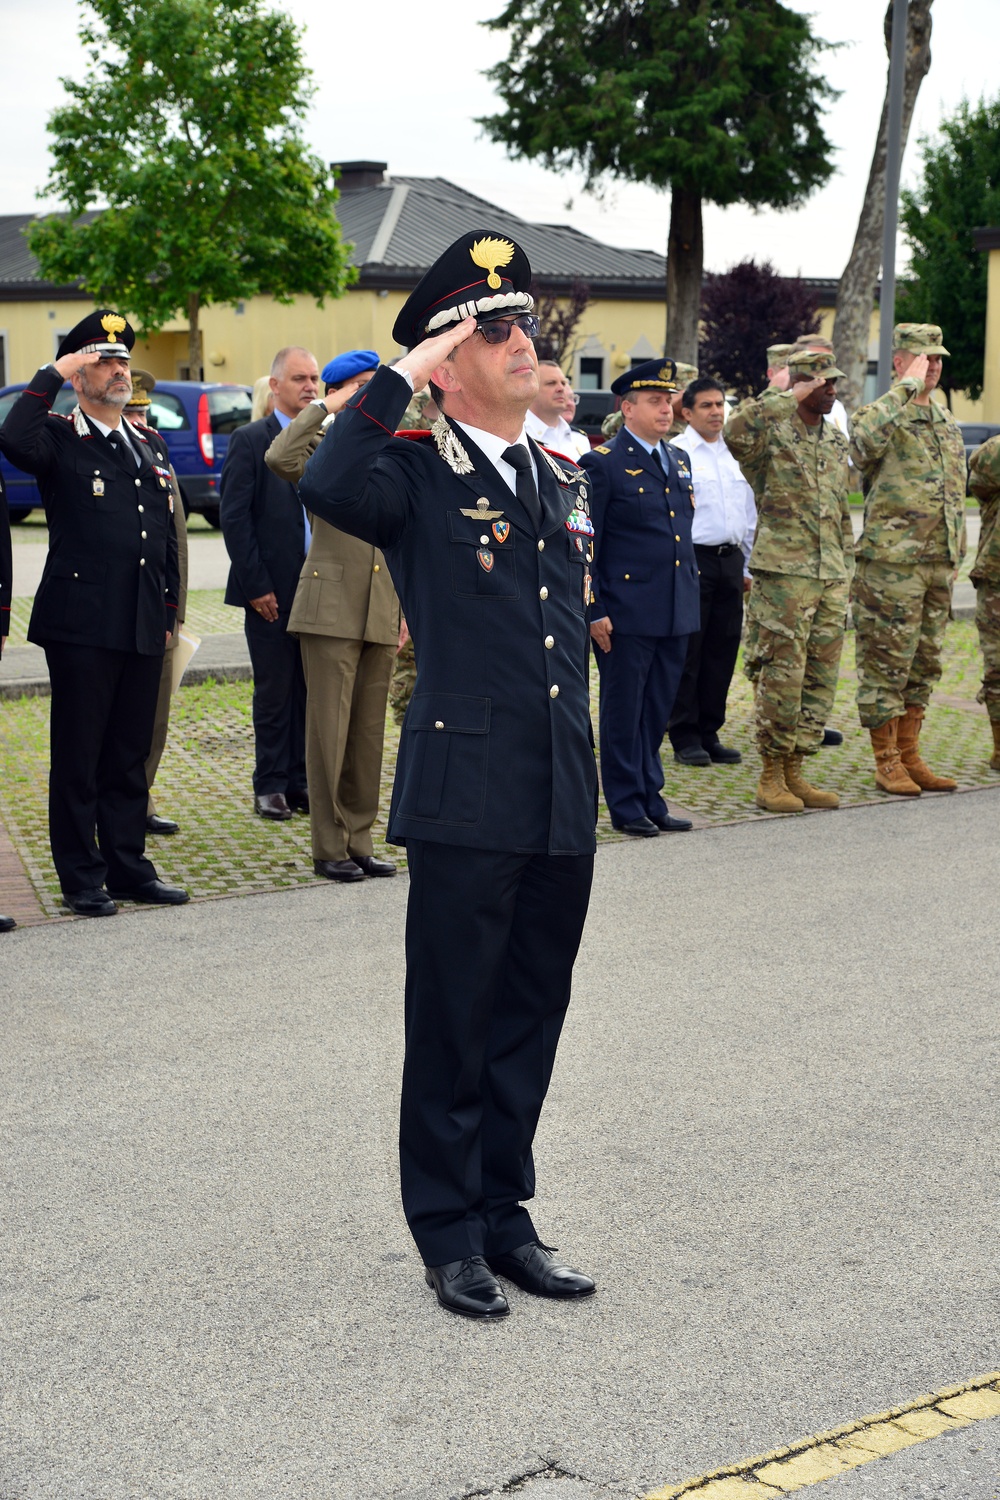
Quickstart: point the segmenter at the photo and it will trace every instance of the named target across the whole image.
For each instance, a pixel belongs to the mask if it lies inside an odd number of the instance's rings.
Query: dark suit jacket
[[[558,459],[559,480],[541,453],[537,454],[543,522],[539,533],[495,468],[458,428],[452,429],[473,467],[463,474],[461,457],[448,463],[429,434],[410,439],[393,435],[412,395],[406,381],[384,366],[342,412],[307,464],[299,489],[309,511],[383,551],[419,652],[416,684],[401,736],[389,822],[389,840],[402,844],[408,837],[490,850],[581,855],[595,849],[596,767],[590,727],[585,615],[589,538],[573,517],[587,506],[577,465]]]
[[[0,475],[0,641],[9,634],[13,574],[12,569],[12,552],[9,515],[3,479]]]
[[[85,419],[83,435],[72,418],[50,413],[51,403],[64,381],[52,367],[39,370],[11,409],[0,433],[0,447],[16,465],[37,477],[49,528],[49,550],[32,612],[28,636],[35,643],[57,642],[153,655],[164,653],[166,632],[175,626],[179,583],[177,543],[171,514],[172,492],[166,442],[152,429],[130,429],[127,435],[141,455],[138,468],[130,452],[119,457],[98,428]]]
[[[688,634],[700,630],[700,592],[697,566],[691,534],[694,506],[692,482],[685,454],[669,445],[665,448],[666,473],[624,426],[610,443],[596,448],[579,460],[592,483],[591,506],[595,532],[594,600],[589,613],[593,621],[608,615],[615,630],[628,634],[658,637]]]
[[[291,609],[306,550],[304,512],[295,486],[275,476],[263,461],[265,453],[282,428],[276,415],[272,415],[236,430],[230,438],[220,480],[220,512],[223,534],[232,564],[225,594],[225,603],[248,608],[251,600],[273,592],[277,598],[280,615],[286,620]]]

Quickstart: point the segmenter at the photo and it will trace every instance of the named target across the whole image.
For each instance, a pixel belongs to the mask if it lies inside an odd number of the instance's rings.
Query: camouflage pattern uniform
[[[406,642],[397,654],[389,688],[388,699],[396,725],[401,727],[412,695],[416,680],[416,664],[412,637],[408,636]]]
[[[834,698],[845,629],[849,580],[852,571],[853,537],[848,500],[847,439],[823,419],[813,428],[799,418],[795,393],[770,389],[739,404],[723,430],[724,439],[753,489],[758,507],[758,527],[749,565],[753,578],[748,610],[748,638],[744,645],[746,675],[757,682],[755,717],[758,747],[763,758],[814,753],[820,744]],[[804,371],[829,362],[825,356],[799,355]]]
[[[851,597],[856,636],[858,681],[857,700],[861,724],[871,730],[903,716],[907,706],[925,708],[941,672],[941,647],[950,612],[953,578],[965,551],[964,524],[966,473],[963,439],[957,423],[942,404],[917,405],[913,398],[924,388],[918,379],[904,375],[885,395],[857,411],[852,421],[851,455],[863,478],[865,497],[864,529],[856,548],[858,563]],[[897,325],[893,346],[923,353],[939,353],[940,330],[933,325]]]
[[[976,589],[976,623],[984,661],[984,675],[978,701],[985,704],[991,721],[1000,726],[1000,525],[1000,434],[989,440],[972,455],[969,464],[971,491],[979,500],[981,511],[981,527],[978,551],[970,577]]]

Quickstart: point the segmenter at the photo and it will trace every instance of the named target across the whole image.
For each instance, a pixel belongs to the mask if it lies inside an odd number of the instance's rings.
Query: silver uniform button
[[[139,513],[143,513],[144,511],[144,506],[140,503],[137,508],[138,508]]]
[[[439,721],[435,721],[435,728],[440,730],[445,727],[443,721],[437,720]]]
[[[134,482],[138,488],[141,484],[141,480],[137,477]]]
[[[545,547],[544,539],[539,539],[537,545],[537,550],[540,552],[544,551]]]
[[[552,649],[555,643],[553,635],[547,635],[544,640],[545,649]]]
[[[147,533],[144,529],[141,533],[141,538],[143,539],[147,539]]]
[[[560,691],[559,686],[554,684],[549,690],[549,694],[550,698],[554,698],[558,697]]]
[[[480,541],[481,545],[487,545],[489,541],[489,537],[485,534],[480,536]]]
[[[145,558],[140,558],[139,562],[140,566],[144,566],[146,561]]]
[[[540,599],[544,600],[548,598],[548,594],[549,592],[546,586],[542,586],[539,591],[539,595]]]
[[[73,578],[78,580],[79,576],[78,572],[73,572]]]

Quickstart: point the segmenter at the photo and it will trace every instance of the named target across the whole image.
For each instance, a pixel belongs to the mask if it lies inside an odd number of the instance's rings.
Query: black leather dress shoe
[[[6,932],[14,929],[17,925],[15,919],[5,916],[0,916],[0,932]]]
[[[742,760],[742,754],[734,748],[725,745],[718,741],[714,742],[704,747],[706,752],[713,763],[730,764],[740,764]]]
[[[711,763],[711,758],[707,750],[699,745],[691,745],[674,750],[674,762],[685,765],[705,767]]]
[[[469,1317],[484,1319],[495,1319],[507,1316],[510,1310],[507,1299],[483,1257],[474,1256],[437,1266],[425,1268],[425,1281],[435,1291],[438,1302],[449,1311]]]
[[[654,837],[658,835],[658,829],[650,819],[644,817],[622,824],[613,824],[615,829],[631,836],[642,837]]]
[[[397,872],[397,867],[391,861],[381,860],[373,856],[367,856],[356,855],[351,857],[353,863],[361,869],[367,877],[387,877],[394,876]]]
[[[111,916],[117,913],[118,908],[104,888],[85,888],[71,893],[63,893],[62,901],[64,906],[76,914],[89,917]]]
[[[823,734],[821,745],[825,747],[840,746],[843,742],[843,734],[835,729],[825,728]]]
[[[689,831],[692,827],[692,821],[673,817],[669,814],[651,820],[659,831],[668,832]]]
[[[335,861],[325,860],[314,860],[314,872],[318,875],[331,880],[343,882],[353,882],[365,880],[365,873],[353,859],[348,859]]]
[[[147,816],[145,825],[147,833],[166,836],[176,834],[179,830],[179,823],[154,814]]]
[[[487,1257],[487,1263],[492,1271],[512,1281],[522,1289],[532,1294],[553,1298],[576,1298],[593,1294],[596,1289],[594,1281],[584,1274],[555,1259],[553,1251],[537,1242],[531,1242],[501,1255]]]
[[[310,811],[309,797],[307,792],[302,792],[294,795],[290,794],[286,796],[286,801],[293,812],[308,815]]]
[[[168,886],[157,878],[140,884],[135,887],[108,892],[116,900],[126,900],[138,903],[172,905],[186,904],[190,899],[188,892],[182,888]]]
[[[254,801],[254,810],[259,816],[273,820],[287,820],[293,818],[293,812],[282,792],[276,792],[256,795]]]

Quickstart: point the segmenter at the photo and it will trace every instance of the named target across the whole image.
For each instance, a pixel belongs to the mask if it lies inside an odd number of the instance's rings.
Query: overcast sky
[[[304,131],[312,147],[327,160],[371,159],[387,161],[391,173],[444,176],[527,219],[572,223],[609,243],[664,251],[669,206],[664,195],[639,186],[612,185],[603,204],[581,192],[579,176],[551,174],[529,163],[509,161],[500,147],[482,139],[472,117],[491,113],[497,104],[482,71],[506,54],[505,39],[476,23],[501,11],[501,0],[379,0],[366,4],[323,5],[284,5],[301,16],[306,54],[318,91]],[[706,268],[720,271],[747,255],[770,259],[784,274],[837,277],[850,253],[885,88],[886,60],[882,35],[884,0],[788,0],[795,8],[812,14],[817,35],[848,44],[822,60],[831,82],[843,95],[828,112],[825,129],[836,148],[836,176],[803,209],[788,213],[705,207]],[[0,213],[59,206],[37,198],[48,174],[47,118],[63,97],[60,77],[82,77],[86,67],[78,39],[78,0],[0,0]],[[904,183],[913,180],[918,165],[918,136],[935,133],[939,122],[964,96],[974,100],[1000,92],[995,68],[998,0],[939,0],[934,9],[933,62],[920,94],[903,171]]]

